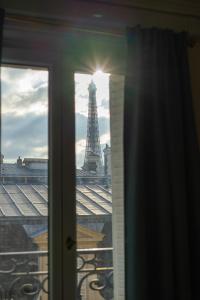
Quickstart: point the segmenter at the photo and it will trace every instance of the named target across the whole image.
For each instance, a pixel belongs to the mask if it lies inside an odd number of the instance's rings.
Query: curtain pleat
[[[5,12],[4,10],[0,8],[0,159],[1,157],[1,153],[2,155],[1,148],[1,71],[2,55],[3,39],[3,26],[4,22]],[[0,163],[0,177],[1,175],[1,165]]]
[[[200,159],[192,107],[192,101],[187,54],[187,33],[175,33],[170,30],[150,29],[138,28],[128,30],[127,37],[128,43],[127,68],[125,88],[124,137],[125,187],[125,227],[126,243],[125,247],[126,269],[126,289],[127,299],[133,300],[171,300],[200,299],[200,193]]]

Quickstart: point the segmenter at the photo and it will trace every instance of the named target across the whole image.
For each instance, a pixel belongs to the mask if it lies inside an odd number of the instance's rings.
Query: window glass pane
[[[89,300],[98,299],[113,299],[113,273],[112,250],[112,197],[111,174],[111,152],[110,129],[109,92],[109,75],[99,71],[92,75],[75,73],[75,95],[76,117],[76,198],[77,220],[77,295],[78,299],[85,299]]]
[[[36,68],[13,66],[2,66],[1,71],[1,134],[0,205],[0,299],[36,299],[45,300],[49,298],[47,292],[48,262],[47,256],[48,246],[48,224],[47,220],[48,214],[48,70]]]

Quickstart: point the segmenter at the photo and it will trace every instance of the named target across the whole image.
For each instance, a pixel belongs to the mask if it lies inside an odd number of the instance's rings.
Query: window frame
[[[38,27],[33,24],[28,24],[25,28],[23,22],[10,23],[6,21],[4,31],[2,61],[3,64],[20,65],[36,67],[43,67],[49,69],[49,261],[50,265],[49,270],[49,284],[50,300],[59,299],[76,299],[77,278],[76,267],[76,247],[68,248],[67,243],[68,238],[76,241],[76,200],[75,189],[76,185],[75,178],[76,173],[75,164],[75,110],[74,106],[75,102],[74,97],[75,88],[74,83],[74,73],[81,73],[92,74],[101,64],[105,67],[103,71],[108,73],[117,74],[124,74],[124,68],[123,55],[121,49],[126,50],[120,45],[124,43],[123,39],[119,44],[114,37],[114,48],[118,47],[113,59],[113,49],[105,49],[103,44],[103,55],[101,55],[101,46],[97,50],[98,45],[94,45],[97,40],[105,37],[97,33],[78,33],[83,36],[81,42],[72,29],[58,30],[46,27]],[[84,35],[89,37],[88,51],[76,52],[74,55],[74,48],[79,46],[84,39]],[[104,60],[108,53],[108,64],[104,66]],[[75,35],[75,42],[70,40],[72,34]],[[107,37],[107,42],[110,42],[111,37]],[[97,57],[93,56],[95,53]]]
[[[72,78],[73,74],[71,70],[69,62],[66,64],[61,64],[64,60],[64,53],[60,51],[60,46],[62,42],[63,35],[56,36],[49,32],[50,37],[44,46],[44,32],[37,31],[33,28],[24,28],[18,25],[6,23],[4,28],[2,58],[2,65],[14,65],[37,68],[46,68],[49,72],[49,100],[48,131],[49,167],[48,171],[49,181],[49,263],[49,299],[76,299],[76,272],[72,272],[76,267],[76,250],[75,246],[71,248],[67,247],[67,242],[68,237],[75,241],[75,179],[72,175],[73,168],[75,173],[75,163],[74,120],[73,99],[74,95],[73,90],[74,88],[72,80],[66,80],[70,84],[66,85],[64,78]],[[67,218],[65,212],[70,211]],[[43,49],[37,46],[43,44]]]

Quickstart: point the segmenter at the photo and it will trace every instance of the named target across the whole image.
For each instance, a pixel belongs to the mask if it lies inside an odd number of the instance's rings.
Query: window
[[[1,82],[2,86],[1,107],[1,163],[0,204],[0,268],[1,272],[0,277],[2,298],[6,299],[10,297],[14,299],[34,294],[37,299],[48,299],[48,254],[48,144],[48,70],[44,69],[14,66],[7,66],[1,67]]]
[[[114,274],[114,286],[112,282],[113,269],[120,270],[123,265],[123,239],[117,235],[116,230],[120,229],[123,236],[123,213],[121,204],[123,193],[122,189],[114,191],[114,186],[119,186],[118,175],[113,173],[112,196],[111,198],[111,187],[110,165],[114,166],[119,157],[113,154],[121,140],[121,131],[118,141],[116,136],[117,126],[113,127],[115,116],[120,117],[115,111],[117,108],[114,94],[115,90],[114,85],[119,83],[112,74],[117,74],[121,68],[119,58],[124,50],[115,38],[105,38],[71,31],[53,34],[50,29],[38,30],[28,25],[26,29],[18,23],[17,27],[6,27],[3,54],[3,63],[10,67],[23,66],[25,71],[28,68],[39,72],[43,69],[48,75],[48,87],[46,91],[49,96],[48,117],[48,129],[49,133],[48,146],[49,153],[48,184],[48,191],[49,225],[48,229],[49,245],[49,297],[45,293],[36,295],[36,300],[40,296],[45,299],[76,299],[78,294],[76,282],[77,276],[77,261],[79,269],[83,261],[81,254],[91,259],[91,245],[93,250],[97,247],[108,248],[99,255],[99,249],[95,250],[99,259],[98,266],[99,270],[107,264],[106,276],[94,275],[92,285],[96,288],[106,280],[110,280],[110,289],[103,288],[100,292],[95,291],[95,298],[103,299],[107,297],[111,299],[124,299],[123,288],[123,269],[120,276]],[[111,132],[112,146],[109,142],[110,138],[106,134],[107,130],[103,135],[101,126],[100,140],[104,145],[102,151],[102,164],[98,163],[96,159],[87,160],[85,148],[81,150],[82,144],[75,141],[75,117],[74,96],[78,86],[74,82],[74,75],[78,69],[80,74],[92,74],[101,65],[112,76],[107,76],[107,92],[110,98],[111,116]],[[77,168],[83,172],[89,162],[92,173],[87,179],[92,182],[80,182],[85,180],[84,176],[77,176],[75,162],[77,162]],[[107,234],[101,230],[97,231],[102,223],[98,216],[94,214],[96,210],[101,211],[104,220],[102,229],[107,230]],[[82,152],[82,161],[75,160],[75,143]],[[88,120],[84,119],[85,129],[80,126],[84,133],[86,141],[87,136],[91,138],[92,132],[86,130]],[[103,184],[99,184],[97,176],[93,176],[98,168],[102,173],[101,179]],[[94,294],[86,295],[83,288],[81,292],[82,299],[93,299]],[[120,83],[120,95],[118,102],[123,95],[123,79]],[[37,157],[23,157],[22,164],[36,162],[23,159]],[[104,102],[101,109],[108,112],[108,103]],[[26,286],[29,291],[37,288],[37,283],[34,287]],[[115,226],[111,226],[111,213],[113,209],[112,215]],[[88,82],[85,86],[89,101]],[[77,247],[74,246],[77,235],[82,238],[77,240]],[[92,226],[83,226],[83,219],[87,219],[86,224]],[[99,125],[110,127],[108,122],[103,124]],[[93,223],[89,219],[93,212]],[[98,117],[102,113],[98,107]],[[118,170],[122,173],[122,164]],[[86,106],[85,115],[89,114]],[[22,154],[19,153],[19,164]],[[83,277],[79,276],[78,284]],[[107,242],[103,239],[109,236]],[[19,134],[24,128],[20,127]],[[88,236],[84,242],[84,235]],[[103,264],[99,262],[103,257]],[[44,156],[39,159],[48,159]],[[107,175],[105,183],[105,171]],[[113,198],[113,206],[110,205]],[[38,151],[42,150],[39,145]],[[2,130],[4,124],[2,119]],[[105,223],[109,225],[106,229]],[[113,243],[111,244],[113,234]]]
[[[105,74],[101,70],[91,75],[76,73],[75,78],[76,146],[76,192],[77,236],[77,286],[77,297],[81,297],[88,300],[113,298],[113,279],[112,216],[112,191],[111,168],[111,151],[110,128],[109,93],[109,74]]]

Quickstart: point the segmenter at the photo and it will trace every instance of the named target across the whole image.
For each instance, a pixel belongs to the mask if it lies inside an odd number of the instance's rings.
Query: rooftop
[[[10,176],[25,176],[29,177],[34,176],[47,176],[48,172],[48,170],[43,168],[39,169],[33,169],[27,168],[27,166],[26,165],[18,166],[17,163],[4,163],[2,164],[1,165],[1,176],[9,177]],[[93,177],[95,176],[94,173],[89,172],[81,169],[76,169],[76,176],[79,177]],[[34,159],[28,160],[25,161],[25,158],[24,161],[25,162],[35,163],[36,162]],[[47,161],[44,163],[44,161],[42,161],[41,164],[47,164]],[[98,177],[103,177],[103,175],[101,176],[98,175]],[[37,163],[40,163],[38,160],[37,161]]]
[[[10,217],[29,217],[27,218],[36,217],[48,217],[48,185],[38,184],[34,185],[28,184],[0,184],[0,220],[7,219]],[[112,199],[111,190],[99,185],[78,185],[76,188],[76,199],[77,215],[80,216],[103,215],[108,215],[112,214]]]

